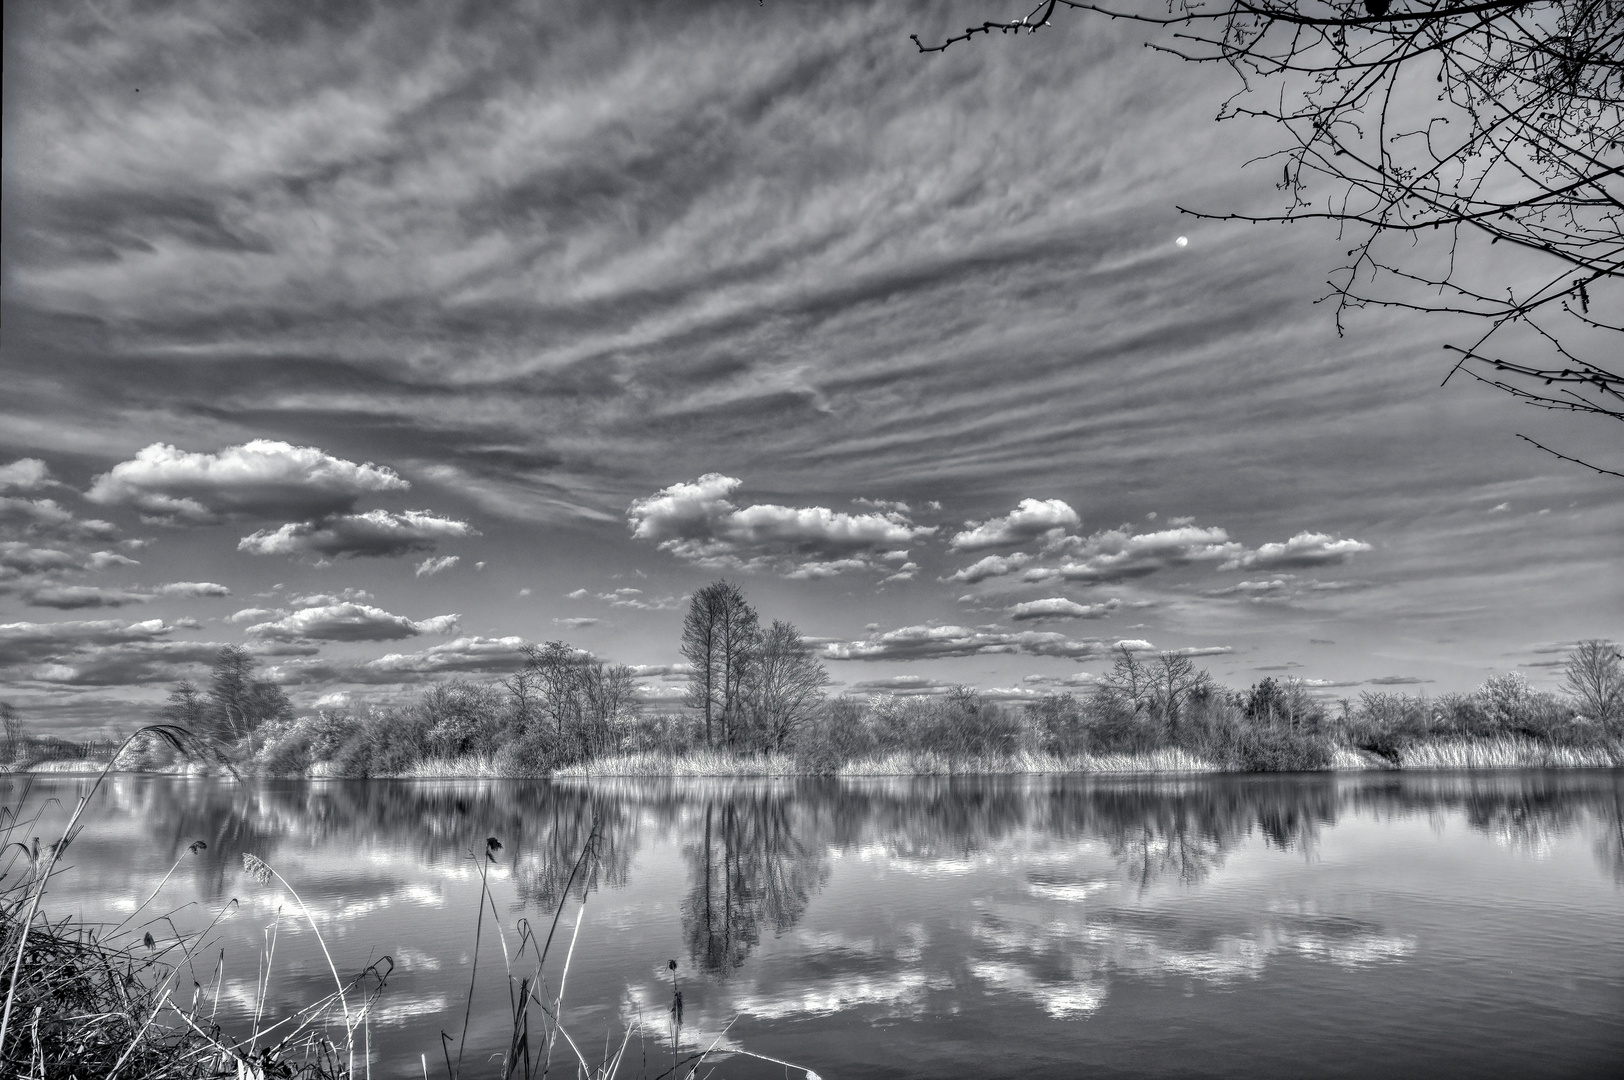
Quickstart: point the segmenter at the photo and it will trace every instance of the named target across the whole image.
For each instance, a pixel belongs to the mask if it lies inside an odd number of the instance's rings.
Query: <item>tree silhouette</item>
[[[1257,118],[1277,124],[1285,145],[1260,160],[1278,160],[1284,208],[1270,215],[1183,211],[1214,219],[1283,222],[1328,219],[1350,245],[1328,283],[1340,333],[1346,311],[1371,305],[1463,317],[1477,328],[1462,343],[1445,345],[1456,357],[1444,382],[1460,372],[1540,408],[1624,421],[1624,376],[1616,359],[1624,353],[1624,194],[1624,6],[1613,0],[1178,0],[1118,8],[1078,0],[1045,0],[1020,20],[990,21],[930,46],[913,37],[923,53],[991,33],[1037,32],[1060,7],[1148,24],[1167,37],[1148,46],[1189,62],[1228,64],[1242,87],[1219,107],[1218,119]],[[1518,435],[1542,450],[1607,475],[1624,475]]]

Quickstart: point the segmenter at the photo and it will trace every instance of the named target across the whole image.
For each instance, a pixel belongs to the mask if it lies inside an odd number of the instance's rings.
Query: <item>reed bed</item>
[[[1624,747],[1616,743],[1582,747],[1564,746],[1518,737],[1446,740],[1415,743],[1400,750],[1400,767],[1407,770],[1478,770],[1536,768],[1614,767],[1624,765]]]
[[[1385,760],[1370,752],[1343,745],[1335,745],[1331,751],[1331,759],[1327,769],[1331,771],[1358,771],[1391,770],[1399,767],[1393,763]]]
[[[838,770],[841,777],[869,776],[1001,775],[1060,773],[1097,773],[1120,774],[1155,773],[1211,773],[1221,771],[1217,765],[1181,748],[1169,747],[1141,753],[1061,755],[1025,751],[998,755],[955,755],[932,751],[898,751],[861,758],[847,763]]]
[[[582,779],[620,777],[773,777],[803,775],[808,772],[790,755],[781,753],[741,756],[714,750],[695,750],[683,753],[640,752],[603,757],[562,767],[551,774],[557,778]]]

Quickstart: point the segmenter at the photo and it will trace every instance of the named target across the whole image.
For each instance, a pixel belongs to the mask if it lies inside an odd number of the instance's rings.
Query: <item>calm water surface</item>
[[[267,929],[278,927],[268,1012],[288,1011],[331,988],[315,939],[285,892],[242,873],[245,851],[269,861],[304,897],[343,972],[388,954],[396,963],[373,1028],[375,1077],[438,1075],[439,1031],[461,1031],[480,893],[475,851],[492,835],[503,842],[489,880],[510,941],[518,919],[546,924],[594,821],[602,837],[600,865],[566,903],[567,926],[584,896],[584,913],[566,998],[566,1024],[583,1045],[600,1048],[642,1017],[624,1075],[655,1075],[670,1064],[668,959],[677,959],[685,1007],[682,1043],[740,1047],[803,1064],[829,1079],[897,1076],[1588,1077],[1620,1075],[1624,1056],[1624,770],[1492,774],[1236,777],[1165,780],[1046,778],[849,782],[657,782],[585,788],[526,782],[277,782],[118,777],[104,785],[47,907],[116,923],[182,859],[158,900],[182,928],[199,929],[235,897],[197,978],[208,984],[220,948],[226,951],[220,1012],[235,1027],[251,1012]],[[465,1076],[489,1074],[507,1031],[501,952],[488,912]],[[719,1077],[785,1076],[785,1070],[734,1056],[720,1059]],[[83,781],[35,779],[28,800],[72,799]],[[14,805],[23,781],[6,778],[0,792]]]

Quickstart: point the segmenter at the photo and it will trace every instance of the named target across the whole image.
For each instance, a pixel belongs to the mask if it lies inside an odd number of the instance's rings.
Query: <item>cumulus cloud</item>
[[[1030,581],[1059,579],[1088,582],[1109,582],[1144,576],[1166,569],[1196,563],[1218,562],[1239,556],[1244,551],[1240,544],[1230,541],[1224,529],[1188,525],[1147,533],[1133,533],[1125,528],[1104,530],[1076,541],[1076,554],[1059,565],[1028,569],[1023,577]]]
[[[1264,570],[1289,569],[1339,564],[1350,555],[1373,550],[1370,544],[1354,539],[1335,539],[1328,534],[1302,531],[1283,543],[1265,543],[1254,551],[1239,553],[1221,565],[1219,570],[1254,569]]]
[[[568,629],[584,629],[599,624],[602,620],[597,618],[589,617],[564,617],[562,618],[554,618],[553,622]]]
[[[708,567],[773,571],[788,577],[812,578],[833,576],[851,571],[884,569],[883,560],[899,551],[906,558],[906,545],[935,532],[935,527],[915,526],[904,512],[894,509],[871,513],[852,514],[821,507],[792,507],[759,503],[740,509],[730,499],[743,480],[711,472],[690,483],[676,483],[632,504],[627,513],[633,537],[647,541],[685,561]]]
[[[288,641],[379,641],[404,639],[427,633],[448,634],[455,630],[460,616],[454,614],[442,615],[419,621],[391,613],[369,605],[346,602],[298,610],[279,619],[251,625],[246,631],[247,636],[261,639]]]
[[[50,473],[48,467],[42,460],[34,458],[23,458],[0,467],[0,491],[10,490],[31,491],[47,485],[50,481]]]
[[[112,589],[95,586],[37,586],[24,593],[24,602],[31,606],[70,610],[97,608],[117,608],[134,604],[143,604],[152,600],[152,593]]]
[[[99,519],[81,519],[52,499],[30,499],[0,496],[0,524],[22,533],[70,539],[90,539],[105,540],[117,536],[118,529],[110,523]]]
[[[968,584],[974,584],[989,578],[1008,575],[1025,566],[1031,561],[1032,556],[1018,552],[1007,556],[989,555],[968,566],[958,570],[944,580],[956,581]]]
[[[1059,597],[1017,603],[1011,610],[1011,618],[1015,621],[1066,619],[1089,619],[1102,618],[1115,613],[1124,607],[1124,602],[1118,598],[1099,603],[1086,605]]]
[[[439,541],[479,535],[468,523],[423,511],[408,510],[401,512],[374,510],[358,514],[346,514],[319,520],[285,524],[274,530],[261,530],[239,540],[238,550],[258,555],[341,557],[389,557],[432,550]]]
[[[208,582],[176,582],[154,588],[118,589],[79,585],[75,586],[47,585],[28,590],[24,595],[25,602],[32,606],[69,610],[106,607],[112,608],[145,603],[162,596],[175,596],[197,598],[230,596],[230,591],[226,586]]]
[[[1080,524],[1080,518],[1073,508],[1060,499],[1039,500],[1029,498],[1021,500],[1016,509],[1004,516],[979,522],[966,522],[966,528],[953,536],[949,542],[949,548],[955,551],[970,552],[997,547],[1020,545],[1039,538],[1056,540]]]
[[[509,674],[521,668],[527,659],[522,651],[526,642],[518,636],[495,638],[468,635],[415,653],[393,653],[342,671],[339,677],[345,681],[368,683],[411,682],[443,674]]]
[[[339,459],[315,447],[297,447],[285,442],[259,439],[211,453],[191,453],[165,443],[153,443],[94,479],[86,497],[97,504],[134,507],[148,520],[171,524],[208,524],[239,517],[289,517],[317,519],[349,512],[362,495],[406,491],[411,485],[389,468]]]
[[[936,696],[946,694],[955,684],[950,682],[917,675],[901,675],[860,681],[851,685],[850,692],[857,694],[887,694],[899,696]]]
[[[187,665],[210,662],[221,647],[218,643],[169,640],[175,630],[197,625],[184,620],[172,622],[155,619],[129,623],[111,620],[0,624],[0,668],[7,682],[31,682],[67,686],[106,686],[170,681],[183,675]]]
[[[416,566],[415,573],[416,577],[432,576],[457,565],[460,561],[459,556],[442,556],[427,558]]]
[[[35,547],[19,541],[0,541],[0,580],[8,580],[27,575],[82,568],[83,562],[80,557],[58,549]]]
[[[1084,660],[1108,655],[1115,647],[1124,646],[1137,651],[1150,645],[1139,641],[1111,642],[1094,639],[1074,640],[1056,632],[1004,630],[995,626],[971,628],[954,625],[915,625],[875,634],[861,641],[833,641],[822,644],[821,654],[824,659],[878,661],[938,659],[998,654],[1019,654]]]
[[[158,587],[155,591],[160,595],[205,598],[225,597],[230,595],[230,589],[222,584],[211,582],[183,582],[169,583]]]

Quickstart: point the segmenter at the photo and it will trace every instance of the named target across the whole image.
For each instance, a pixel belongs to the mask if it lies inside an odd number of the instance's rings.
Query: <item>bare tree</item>
[[[824,690],[830,680],[825,668],[812,653],[794,625],[775,619],[761,639],[750,688],[751,705],[764,748],[782,749],[795,730],[807,723],[817,714],[825,697]]]
[[[720,721],[722,743],[731,746],[745,714],[746,691],[760,639],[759,616],[745,600],[739,587],[722,579],[697,591],[693,596],[683,626],[682,652],[693,668],[685,701],[690,706],[704,713],[707,745],[715,745],[714,722]]]
[[[1624,352],[1624,194],[1624,2],[1607,0],[1160,0],[1144,9],[1107,7],[1084,0],[1045,0],[1019,21],[990,21],[921,49],[931,53],[979,35],[1039,30],[1060,7],[1152,24],[1171,37],[1150,47],[1188,61],[1227,64],[1242,85],[1218,110],[1218,120],[1246,117],[1274,122],[1285,133],[1281,148],[1259,160],[1277,160],[1285,208],[1272,214],[1199,213],[1195,216],[1250,221],[1334,220],[1350,245],[1328,284],[1340,332],[1347,309],[1379,305],[1476,319],[1477,328],[1463,343],[1445,345],[1457,358],[1444,382],[1459,371],[1537,407],[1624,421],[1624,377],[1616,361]],[[1608,475],[1623,475],[1518,435],[1542,450]]]
[[[1103,702],[1137,716],[1152,706],[1155,681],[1152,671],[1137,658],[1133,651],[1123,645],[1116,647],[1113,668],[1102,677],[1095,690],[1095,696]]]
[[[1589,718],[1605,724],[1624,718],[1624,656],[1616,643],[1593,639],[1579,642],[1567,660],[1564,684],[1566,689],[1578,702],[1580,711]]]
[[[1173,652],[1162,652],[1150,669],[1150,698],[1170,736],[1176,740],[1181,717],[1191,699],[1211,690],[1213,683],[1209,673],[1203,669],[1198,669],[1190,658]]]
[[[578,730],[581,724],[584,704],[582,689],[583,668],[590,659],[574,647],[562,641],[551,641],[540,647],[527,646],[525,673],[543,718],[550,722],[561,747],[567,732]]]
[[[0,762],[12,762],[22,755],[24,743],[24,735],[22,723],[11,703],[0,700]]]

